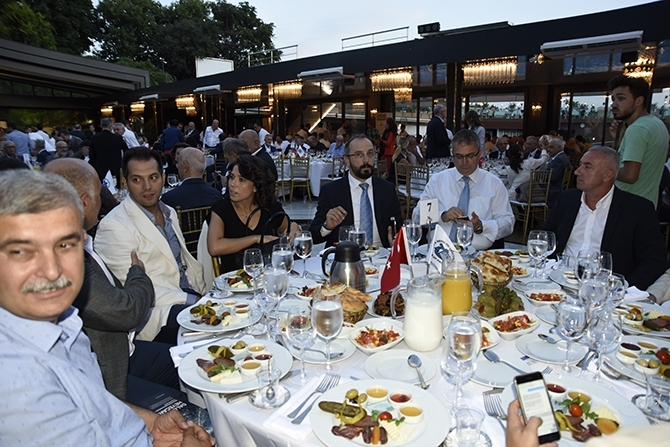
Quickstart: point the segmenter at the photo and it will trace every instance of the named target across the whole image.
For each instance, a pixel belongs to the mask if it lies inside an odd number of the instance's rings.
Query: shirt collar
[[[476,183],[481,175],[480,170],[480,168],[477,168],[472,174],[468,175],[471,184]],[[456,168],[452,168],[454,169],[457,176],[457,181],[462,181],[463,176]]]
[[[142,206],[135,201],[129,194],[127,198],[130,198],[144,214],[155,226],[156,224],[156,219],[155,215],[147,210]],[[166,222],[169,220],[170,212],[166,205],[159,200],[158,205],[159,210],[162,212],[165,218]]]
[[[591,211],[596,211],[604,207],[609,207],[611,203],[613,196],[614,186],[613,184],[608,192],[596,203],[595,210]],[[588,206],[585,201],[585,193],[583,192],[581,196],[581,200],[582,204],[588,208]]]
[[[71,306],[60,316],[56,324],[46,321],[33,320],[20,317],[0,307],[0,326],[25,340],[44,352],[49,352],[61,337],[66,348],[69,349],[75,340],[82,327],[82,320],[77,316],[78,310]]]
[[[352,190],[356,190],[356,188],[359,188],[360,183],[366,183],[372,186],[372,177],[371,177],[367,179],[363,182],[355,178],[349,173],[348,175],[350,187]]]

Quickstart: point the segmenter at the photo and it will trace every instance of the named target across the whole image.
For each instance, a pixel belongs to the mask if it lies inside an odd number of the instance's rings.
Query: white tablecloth
[[[210,393],[202,393],[220,446],[233,445],[240,447],[263,447],[267,446],[290,447],[322,447],[323,445],[313,432],[303,440],[298,440],[280,433],[268,430],[263,424],[273,414],[273,410],[260,410],[251,405],[246,397],[230,404],[216,394]],[[445,344],[444,340],[436,350],[424,354],[433,360],[437,369],[436,375],[428,381],[430,387],[428,391],[439,399],[448,410],[451,404],[445,400],[444,392],[453,388],[440,374],[440,359]],[[333,370],[348,380],[352,378],[369,379],[363,368],[368,356],[358,350],[353,356],[341,362],[333,363]],[[477,408],[484,412],[482,393],[491,388],[468,381],[464,388],[465,392],[464,400],[466,405]],[[504,431],[494,418],[486,416],[481,429],[491,437],[493,447],[505,447]],[[623,380],[615,381],[605,378],[606,382],[613,385],[620,394],[628,400],[633,396],[644,392],[643,388],[629,381]],[[516,349],[514,341],[501,340],[500,344],[493,349],[503,358],[521,358],[522,354]],[[552,366],[554,378],[560,369],[561,365],[550,365],[531,360],[525,360],[532,370],[541,371],[547,366]],[[286,405],[294,405],[295,394],[300,391],[300,385],[288,379],[281,383],[292,392],[292,398]],[[307,262],[307,269],[311,272],[321,272],[320,258],[310,258]],[[307,364],[307,370],[321,376],[325,371],[324,366]],[[547,333],[549,326],[542,323],[535,333]],[[302,271],[302,263],[296,261],[295,270]],[[395,349],[408,349],[405,343],[401,342]],[[293,369],[299,369],[301,363],[294,359]],[[532,312],[535,308],[527,303],[527,307]],[[308,420],[302,423],[307,424]]]
[[[310,171],[309,175],[311,194],[314,196],[318,197],[320,193],[321,183],[322,180],[330,180],[330,176],[332,173],[332,168],[333,164],[332,161],[320,159],[310,161]],[[283,167],[285,184],[290,183],[291,175],[289,161],[285,160]],[[280,160],[275,162],[280,165]]]

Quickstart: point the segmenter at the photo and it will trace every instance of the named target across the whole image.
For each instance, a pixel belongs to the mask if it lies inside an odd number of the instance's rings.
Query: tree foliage
[[[126,57],[122,57],[117,62],[117,63],[125,66],[147,70],[150,73],[151,85],[154,86],[174,82],[176,79],[170,74],[164,71],[160,68],[156,66],[149,61],[135,61]]]
[[[41,13],[37,12],[26,3],[19,1],[13,1],[4,5],[2,13],[0,16],[0,37],[10,40],[51,50],[57,50],[56,40],[54,36],[54,30],[52,26]]]
[[[30,5],[34,11],[43,15],[51,24],[55,31],[54,35],[57,51],[77,55],[81,55],[88,51],[92,44],[98,37],[98,33],[92,0],[26,0],[26,4]]]

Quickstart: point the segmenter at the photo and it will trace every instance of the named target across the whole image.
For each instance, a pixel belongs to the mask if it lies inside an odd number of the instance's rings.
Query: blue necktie
[[[365,231],[367,239],[367,244],[373,244],[373,226],[372,209],[370,201],[368,196],[368,192],[369,184],[365,183],[361,183],[359,186],[362,188],[363,192],[361,196],[360,209],[360,224],[361,228]]]
[[[464,187],[463,187],[457,206],[459,209],[463,210],[463,215],[467,216],[470,197],[470,189],[469,184],[470,178],[467,176],[463,176]],[[456,235],[457,227],[456,222],[452,222],[452,226],[450,234],[450,239],[456,243]]]

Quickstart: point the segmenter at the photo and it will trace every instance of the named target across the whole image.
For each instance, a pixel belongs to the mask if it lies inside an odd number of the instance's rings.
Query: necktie
[[[470,179],[467,175],[462,177],[464,184],[457,206],[459,209],[463,210],[463,215],[468,216],[468,208],[470,197],[470,190],[469,183]],[[450,239],[455,242],[456,240],[456,233],[457,227],[456,222],[452,222],[452,226],[450,234]]]
[[[360,224],[361,228],[365,231],[368,244],[373,244],[373,228],[372,209],[370,201],[368,196],[368,192],[369,184],[365,183],[361,183],[359,186],[362,188],[363,192],[361,196],[360,207]]]

